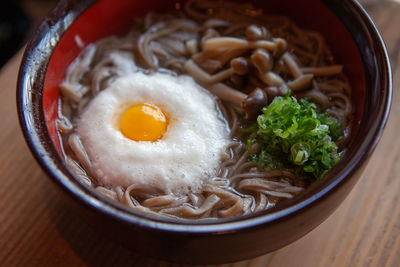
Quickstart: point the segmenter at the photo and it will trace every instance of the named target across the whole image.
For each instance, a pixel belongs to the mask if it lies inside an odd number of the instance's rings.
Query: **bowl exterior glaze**
[[[347,68],[355,91],[356,119],[359,125],[344,159],[324,178],[298,197],[266,212],[237,218],[220,220],[216,223],[178,223],[145,216],[104,198],[75,180],[64,164],[55,127],[58,107],[59,83],[63,78],[57,73],[63,71],[80,51],[70,45],[76,31],[88,31],[87,43],[119,31],[131,23],[128,14],[142,15],[149,10],[161,10],[170,2],[160,1],[95,1],[61,0],[53,11],[43,22],[27,46],[21,66],[17,88],[17,103],[20,122],[26,140],[33,154],[41,166],[61,191],[73,208],[95,228],[135,250],[146,255],[176,262],[209,264],[231,262],[258,256],[287,245],[315,228],[333,212],[348,194],[358,180],[381,136],[389,113],[392,91],[391,70],[385,46],[374,24],[363,8],[355,1],[326,0],[322,1],[314,0],[270,1],[266,3],[254,1],[257,6],[269,6],[273,13],[286,13],[302,26],[309,26],[324,33],[338,60],[351,68]],[[115,19],[115,23],[95,31],[90,31],[91,16],[99,17],[99,10],[103,12],[100,20]],[[313,24],[306,12],[323,12],[319,16],[326,16],[326,24]],[[331,30],[344,38],[339,41],[327,35]],[[305,9],[302,16],[297,15],[299,9]]]

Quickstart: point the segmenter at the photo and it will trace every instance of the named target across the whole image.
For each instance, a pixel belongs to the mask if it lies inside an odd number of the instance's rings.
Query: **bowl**
[[[104,197],[78,182],[67,168],[62,156],[60,142],[55,123],[58,116],[59,84],[64,78],[67,67],[86,45],[109,35],[122,33],[132,23],[135,16],[140,16],[149,11],[162,11],[173,7],[175,2],[155,0],[139,1],[122,0],[118,1],[108,0],[97,1],[61,0],[40,25],[28,43],[20,68],[17,89],[17,102],[20,124],[28,146],[40,165],[75,211],[96,229],[132,249],[142,254],[173,262],[205,264],[233,262],[261,255],[282,247],[305,235],[321,223],[335,210],[348,194],[360,177],[383,132],[389,114],[392,92],[392,80],[389,60],[384,43],[373,21],[357,1],[319,0],[253,1],[256,6],[263,8],[269,13],[286,15],[302,27],[318,31],[323,34],[337,61],[345,66],[346,73],[353,88],[356,128],[352,135],[348,149],[344,157],[325,178],[315,183],[302,194],[265,212],[210,222],[179,222],[158,218],[153,218],[129,209]]]

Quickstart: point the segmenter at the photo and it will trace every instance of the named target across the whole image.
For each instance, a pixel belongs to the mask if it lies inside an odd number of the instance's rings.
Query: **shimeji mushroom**
[[[186,72],[192,76],[195,80],[203,85],[216,96],[223,100],[228,101],[242,108],[246,113],[246,118],[250,120],[255,119],[263,107],[268,104],[268,97],[266,92],[261,89],[257,88],[248,95],[221,82],[237,72],[245,74],[247,71],[246,67],[247,61],[245,59],[237,58],[232,63],[230,68],[221,71],[213,75],[208,74],[191,60],[187,61],[184,66]]]
[[[246,115],[246,119],[251,120],[256,119],[263,107],[265,107],[268,103],[268,98],[267,93],[263,90],[259,88],[254,89],[249,95],[234,89],[222,83],[218,83],[212,85],[208,88],[212,93],[219,97],[219,98],[232,103],[242,108]]]

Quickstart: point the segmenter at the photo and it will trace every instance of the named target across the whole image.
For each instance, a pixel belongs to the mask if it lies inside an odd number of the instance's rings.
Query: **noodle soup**
[[[321,35],[298,27],[285,17],[262,15],[262,11],[251,6],[227,2],[222,4],[209,1],[189,1],[183,6],[177,5],[175,14],[149,14],[137,20],[129,33],[121,37],[108,37],[88,46],[70,67],[64,81],[60,86],[62,94],[62,106],[58,128],[62,139],[67,164],[79,180],[111,198],[138,210],[162,216],[191,219],[231,217],[265,210],[299,194],[316,179],[320,179],[343,155],[351,132],[353,109],[351,99],[351,89],[340,65],[336,65]],[[145,105],[165,111],[167,124],[160,137],[153,140],[131,140],[123,133],[114,138],[144,145],[139,152],[165,147],[175,120],[179,121],[186,111],[174,111],[178,103],[208,103],[205,112],[200,106],[190,112],[196,114],[181,125],[195,124],[202,125],[192,134],[204,137],[185,142],[188,152],[179,149],[180,155],[167,159],[181,166],[187,160],[188,171],[182,171],[170,165],[160,169],[150,177],[158,177],[159,173],[169,173],[156,179],[145,180],[137,174],[133,175],[135,182],[114,183],[104,179],[114,175],[119,182],[122,175],[102,163],[111,161],[107,157],[110,151],[97,155],[91,147],[108,141],[103,139],[87,141],[86,132],[94,129],[79,130],[82,119],[99,96],[111,90],[117,91],[133,73],[140,73],[127,82],[132,88],[140,75],[155,81],[152,87],[163,87],[165,76],[174,81],[173,88],[185,84],[197,96],[195,100],[176,101],[176,105],[167,106],[174,98],[163,103],[163,98],[153,100],[169,88],[155,92],[151,98],[145,90],[143,99],[126,99],[121,95],[122,103],[114,105],[118,111],[110,112],[117,117],[111,124],[119,131],[122,127],[121,118],[130,107]],[[270,119],[280,117],[271,107],[285,105],[309,116],[296,121],[296,125],[314,125],[306,136],[295,137],[293,124],[282,123],[285,129],[263,128]],[[315,156],[317,160],[309,164],[314,153],[308,147],[312,134],[316,132],[323,137],[325,150]],[[153,169],[161,157],[154,154],[143,160],[142,170]],[[200,166],[204,173],[202,177],[185,175],[212,156],[211,162]],[[197,118],[207,116],[209,123],[203,126]],[[181,140],[190,135],[182,130],[174,132],[182,135]],[[99,108],[93,117],[102,116]],[[213,136],[220,142],[210,142]],[[201,146],[189,146],[203,142]],[[265,134],[278,133],[273,137]],[[279,141],[280,145],[269,146]],[[156,127],[151,124],[152,133]],[[213,152],[209,154],[194,151]],[[103,132],[102,128],[93,131]]]

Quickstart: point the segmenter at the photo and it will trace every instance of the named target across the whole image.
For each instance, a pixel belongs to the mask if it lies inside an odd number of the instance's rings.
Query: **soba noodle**
[[[184,7],[178,5],[176,14],[149,14],[137,20],[132,30],[124,37],[108,37],[88,46],[69,68],[64,82],[60,85],[62,96],[62,108],[57,127],[62,137],[66,163],[77,179],[108,197],[135,209],[155,214],[183,218],[221,218],[247,214],[268,209],[283,200],[292,198],[304,190],[309,182],[296,176],[292,169],[266,170],[249,160],[246,141],[252,135],[241,130],[247,126],[240,102],[256,88],[263,88],[270,102],[273,97],[286,94],[289,89],[298,98],[307,97],[320,106],[324,112],[336,117],[345,131],[345,137],[338,146],[343,150],[350,135],[352,115],[351,88],[342,71],[343,67],[335,64],[323,38],[317,33],[301,29],[284,17],[263,15],[261,10],[248,5],[216,1],[188,1]],[[215,176],[204,184],[202,192],[179,195],[166,194],[158,189],[147,186],[133,184],[126,188],[120,186],[104,187],[91,177],[91,162],[79,137],[76,133],[76,121],[90,100],[113,82],[116,78],[133,71],[150,72],[166,72],[174,75],[189,74],[199,83],[219,97],[219,109],[230,125],[232,141]]]

